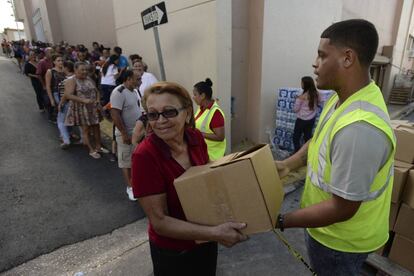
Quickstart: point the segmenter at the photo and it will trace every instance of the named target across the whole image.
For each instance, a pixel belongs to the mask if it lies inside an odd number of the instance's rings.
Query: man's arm
[[[131,136],[130,138],[127,132],[123,121],[121,115],[121,110],[115,108],[111,108],[111,116],[115,125],[121,133],[123,141],[126,144],[131,144]]]
[[[286,176],[291,171],[295,171],[300,168],[307,165],[307,157],[310,140],[308,142],[304,144],[300,150],[293,155],[286,159],[282,161],[275,161],[275,164],[279,174],[280,178],[282,178]]]
[[[284,215],[284,222],[283,224],[284,228],[291,228],[295,227],[308,228],[324,227],[332,224],[348,220],[353,217],[358,210],[361,204],[361,201],[353,201],[347,200],[335,195],[330,199],[311,206],[288,213]]]

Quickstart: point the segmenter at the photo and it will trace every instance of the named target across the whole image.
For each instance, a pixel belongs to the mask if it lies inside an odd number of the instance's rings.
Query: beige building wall
[[[275,127],[275,108],[278,88],[285,87],[300,87],[300,78],[306,75],[313,76],[313,71],[312,64],[316,57],[317,49],[322,31],[334,22],[340,20],[341,12],[341,0],[317,0],[313,1],[299,0],[294,0],[290,1],[264,1],[263,38],[263,46],[262,57],[260,107],[257,113],[261,117],[257,118],[250,131],[257,134],[253,136],[254,142],[269,142],[266,130],[273,130]]]
[[[233,103],[232,126],[232,143],[237,144],[247,138],[246,129],[247,112],[248,78],[249,52],[249,20],[251,12],[250,11],[249,0],[232,0],[232,69],[231,94]]]
[[[64,40],[71,44],[83,44],[90,48],[93,41],[97,41],[107,46],[116,46],[116,39],[112,0],[73,0],[69,1],[65,0],[16,0],[16,6],[20,12],[27,32],[31,38],[40,39],[36,34],[33,18],[40,16],[46,42],[57,43]]]
[[[168,17],[168,23],[158,27],[161,46],[167,80],[182,84],[191,94],[194,84],[208,77],[213,81],[213,96],[219,99],[219,103],[226,115],[226,136],[231,142],[231,127],[230,106],[231,82],[231,1],[225,1],[185,0],[181,1],[165,0]],[[160,79],[160,72],[154,38],[153,30],[149,29],[145,31],[142,24],[140,13],[144,10],[158,2],[146,0],[141,1],[125,0],[122,5],[117,5],[118,1],[113,0],[113,6],[115,18],[115,28],[118,43],[126,55],[137,53],[142,56],[149,67],[149,71],[153,73]]]
[[[91,50],[92,42],[96,41],[106,46],[112,47],[116,45],[116,38],[114,17],[112,0],[49,0],[49,2],[54,2],[56,6],[52,7],[56,10],[50,13],[49,17],[52,18],[53,13],[53,22],[59,22],[60,26],[60,35],[56,34],[55,38],[56,42],[64,40],[71,44],[83,44]]]

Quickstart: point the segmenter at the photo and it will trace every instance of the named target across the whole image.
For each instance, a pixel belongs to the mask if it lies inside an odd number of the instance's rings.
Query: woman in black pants
[[[44,108],[43,91],[42,85],[38,77],[38,75],[36,75],[36,66],[37,68],[36,56],[35,52],[31,51],[29,54],[29,61],[25,64],[24,69],[24,73],[30,78],[32,86],[36,94],[36,98],[39,110],[39,111],[44,112],[45,110]]]
[[[299,150],[301,146],[300,142],[303,134],[304,144],[312,137],[312,131],[314,126],[318,102],[319,104],[319,99],[318,92],[315,86],[313,79],[308,76],[304,76],[301,80],[303,91],[301,95],[297,97],[294,106],[294,110],[297,115],[297,119],[295,125],[293,136],[293,140],[295,152]]]

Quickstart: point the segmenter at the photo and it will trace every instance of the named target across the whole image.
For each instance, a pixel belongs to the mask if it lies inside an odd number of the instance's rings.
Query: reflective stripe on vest
[[[375,105],[365,101],[358,101],[352,103],[331,123],[331,127],[329,128],[319,149],[318,168],[318,174],[314,173],[310,164],[308,164],[308,174],[312,182],[320,188],[326,192],[332,193],[332,186],[326,183],[323,179],[327,166],[326,161],[329,156],[327,149],[329,138],[336,123],[340,118],[353,111],[360,109],[369,112],[373,113],[390,125],[390,121],[388,116],[385,112]],[[388,174],[386,183],[379,190],[371,192],[367,197],[366,201],[372,200],[380,196],[385,190],[389,184],[394,171],[392,165],[388,173]]]

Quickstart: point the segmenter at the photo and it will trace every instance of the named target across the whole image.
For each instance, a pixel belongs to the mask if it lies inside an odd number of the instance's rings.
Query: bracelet
[[[277,218],[277,225],[281,232],[285,231],[284,230],[284,218],[282,214],[279,214]]]

